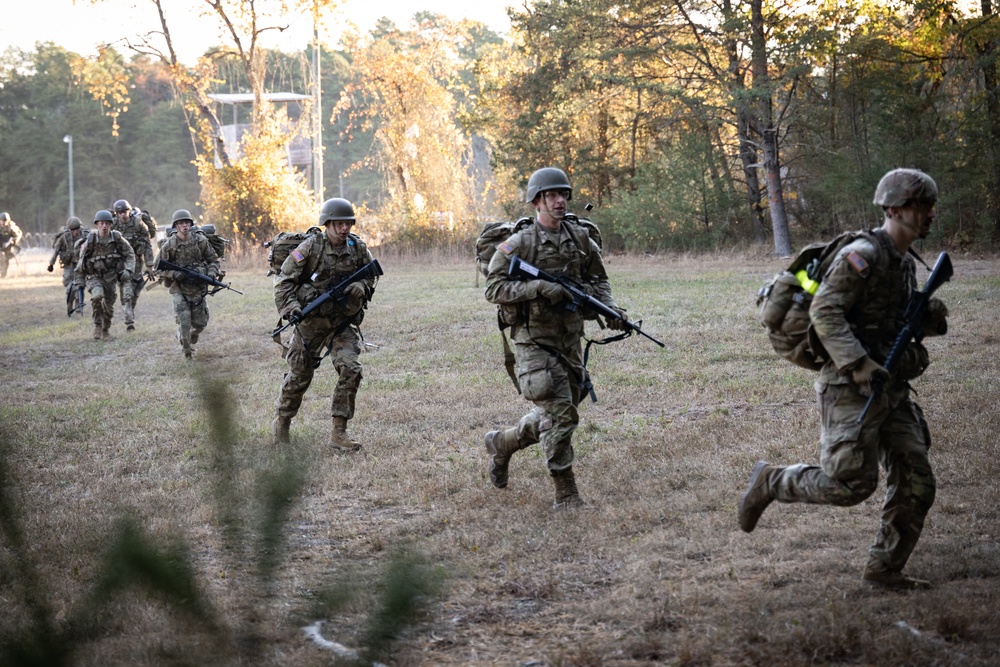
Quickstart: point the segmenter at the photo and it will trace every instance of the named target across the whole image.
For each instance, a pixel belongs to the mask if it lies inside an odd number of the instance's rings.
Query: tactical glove
[[[301,319],[302,315],[302,311],[300,306],[296,304],[285,311],[284,316],[285,320],[290,322],[294,320],[296,321]]]
[[[865,356],[860,363],[857,363],[851,370],[851,379],[858,387],[863,395],[867,395],[871,390],[871,381],[876,377],[880,377],[884,380],[888,379],[889,375],[888,371],[873,360],[869,356]]]
[[[625,331],[626,327],[626,323],[628,322],[628,317],[625,309],[615,306],[611,306],[611,309],[618,313],[621,319],[615,319],[609,318],[607,325],[609,329]]]
[[[359,282],[353,282],[344,289],[344,293],[347,299],[346,307],[348,312],[358,311],[363,306],[365,295],[365,288],[363,284]]]
[[[565,289],[557,283],[541,280],[533,281],[538,283],[537,291],[537,295],[544,298],[554,305],[559,303],[566,299],[568,295]]]
[[[48,266],[47,264],[47,271],[49,272],[53,272],[54,268],[53,264],[49,264]]]

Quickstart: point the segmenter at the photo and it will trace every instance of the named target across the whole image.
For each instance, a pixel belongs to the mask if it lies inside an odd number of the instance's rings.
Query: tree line
[[[539,166],[560,166],[572,177],[577,208],[590,201],[610,248],[637,251],[718,249],[756,244],[783,255],[813,239],[880,222],[870,198],[881,174],[896,166],[917,167],[935,176],[941,190],[935,240],[953,247],[987,249],[1000,241],[1000,126],[998,22],[992,0],[980,0],[978,8],[958,1],[780,0],[538,0],[510,11],[511,34],[501,37],[481,24],[417,12],[405,28],[384,20],[367,33],[345,35],[336,49],[320,48],[325,196],[345,196],[359,206],[374,242],[413,246],[469,243],[484,222],[528,213],[519,199],[528,175]],[[165,20],[159,41],[124,36],[96,54],[77,55],[49,43],[28,52],[8,48],[0,61],[0,202],[27,231],[54,231],[66,218],[69,199],[66,134],[73,136],[75,201],[81,219],[123,197],[162,218],[177,208],[192,208],[239,241],[256,242],[279,229],[304,228],[316,217],[314,197],[304,173],[288,168],[283,155],[290,133],[312,121],[312,107],[269,104],[264,92],[313,92],[313,45],[292,53],[260,48],[258,37],[276,21],[264,5],[211,2],[229,35],[191,67],[176,60]],[[252,129],[236,160],[216,140],[229,114],[208,97],[213,92],[252,92],[255,102],[243,116]],[[336,11],[310,1],[297,11]]]

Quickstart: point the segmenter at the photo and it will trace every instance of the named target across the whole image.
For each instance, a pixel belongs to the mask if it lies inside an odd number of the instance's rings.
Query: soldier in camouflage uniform
[[[53,243],[53,253],[47,266],[47,272],[53,272],[56,259],[60,261],[63,272],[63,284],[66,292],[67,308],[68,315],[72,315],[76,307],[74,291],[74,278],[75,266],[79,258],[77,253],[79,248],[79,242],[88,234],[87,230],[83,230],[80,219],[74,216],[67,219],[66,230],[58,235]]]
[[[362,379],[362,367],[358,359],[361,349],[360,325],[367,303],[373,295],[377,279],[366,279],[351,283],[345,290],[346,304],[342,307],[333,299],[296,326],[286,354],[289,370],[284,376],[276,406],[277,414],[272,426],[275,443],[288,443],[291,419],[297,414],[303,398],[327,348],[339,377],[332,399],[331,413],[332,417],[331,447],[338,452],[357,452],[362,446],[347,434],[347,424],[354,416],[356,395]],[[288,255],[275,279],[274,292],[276,307],[283,318],[290,319],[321,294],[373,259],[364,242],[349,231],[356,221],[352,203],[336,197],[326,201],[321,208],[319,223],[325,227],[325,233],[311,235]]]
[[[167,270],[159,272],[172,297],[178,330],[177,338],[187,359],[191,359],[195,350],[192,346],[197,343],[209,320],[209,312],[206,299],[209,285],[203,282],[189,279],[183,272]],[[203,234],[192,232],[193,220],[188,210],[176,210],[172,217],[172,227],[176,232],[168,236],[160,249],[156,262],[151,266],[157,266],[161,258],[169,262],[218,280],[220,267],[218,256]]]
[[[581,504],[573,469],[574,453],[571,440],[579,421],[578,407],[583,395],[584,368],[581,342],[584,332],[585,313],[566,309],[568,293],[558,284],[540,280],[513,280],[508,274],[510,260],[515,255],[547,272],[564,275],[583,285],[595,298],[624,315],[613,299],[599,247],[582,227],[565,220],[567,201],[571,199],[572,189],[565,172],[555,168],[544,168],[533,173],[528,182],[526,197],[536,210],[534,223],[500,243],[489,265],[485,296],[489,302],[500,305],[503,319],[511,328],[519,386],[524,398],[534,403],[534,408],[513,427],[489,432],[485,437],[491,482],[499,489],[507,486],[509,461],[514,452],[541,442],[549,472],[555,487],[555,508]]]
[[[7,212],[0,212],[0,278],[6,277],[7,272],[10,260],[16,255],[19,249],[19,244],[22,239],[23,234],[19,227],[11,218]]]
[[[939,190],[931,177],[914,169],[896,169],[884,175],[877,188],[873,202],[885,210],[883,226],[843,247],[825,275],[810,307],[814,349],[821,344],[827,359],[815,384],[821,416],[820,465],[776,466],[758,461],[738,507],[741,529],[750,533],[771,501],[849,506],[859,504],[876,492],[880,463],[887,475],[887,491],[881,521],[862,580],[870,585],[894,589],[927,588],[930,583],[901,574],[920,536],[926,515],[934,502],[936,486],[928,456],[930,433],[920,407],[912,400],[909,382],[922,374],[930,361],[924,345],[914,340],[862,424],[855,423],[871,393],[871,378],[888,375],[882,365],[901,327],[906,306],[917,285],[914,260],[908,252],[912,243],[929,235]],[[941,300],[931,297],[923,324],[925,335],[943,335],[947,330],[947,309]]]
[[[145,221],[140,210],[132,208],[128,201],[121,199],[113,203],[115,218],[114,229],[120,232],[132,247],[136,258],[136,269],[130,282],[121,284],[121,301],[125,315],[126,331],[133,331],[135,319],[134,311],[146,278],[153,279],[153,256],[152,241],[156,236],[155,224]],[[146,276],[142,276],[145,270]]]
[[[113,217],[110,211],[102,210],[96,213],[94,219],[97,231],[88,235],[79,247],[79,260],[76,266],[74,280],[77,285],[85,284],[91,296],[92,316],[94,324],[93,340],[112,340],[109,331],[114,313],[114,303],[118,284],[130,283],[135,266],[135,255],[131,246],[120,233],[111,229]]]

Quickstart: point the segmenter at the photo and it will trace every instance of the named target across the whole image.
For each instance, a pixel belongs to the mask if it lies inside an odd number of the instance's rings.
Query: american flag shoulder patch
[[[290,253],[297,263],[301,264],[305,259],[304,255],[296,248]]]
[[[846,257],[846,259],[850,264],[858,273],[865,274],[869,267],[867,262],[858,252],[851,252]]]
[[[506,255],[510,255],[514,252],[514,248],[506,241],[500,243],[497,247],[502,252]]]

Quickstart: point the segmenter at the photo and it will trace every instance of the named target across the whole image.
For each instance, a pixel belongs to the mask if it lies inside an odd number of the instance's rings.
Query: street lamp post
[[[73,165],[73,139],[71,135],[68,134],[64,136],[63,141],[68,144],[68,168],[69,190],[69,217],[75,217],[74,188]]]

